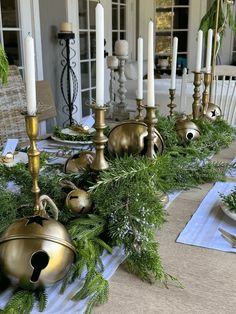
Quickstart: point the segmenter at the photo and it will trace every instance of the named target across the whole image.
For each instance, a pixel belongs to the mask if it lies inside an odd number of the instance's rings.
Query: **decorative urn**
[[[66,229],[62,224],[46,215],[34,215],[29,217],[20,219],[11,224],[2,235],[0,239],[0,266],[5,275],[9,278],[14,285],[18,285],[25,289],[34,289],[51,285],[63,278],[71,266],[75,258],[75,250],[72,244],[68,233]]]
[[[148,136],[147,126],[144,122],[138,121],[128,121],[120,124],[114,127],[111,131],[108,137],[108,150],[110,154],[115,155],[122,156],[126,154],[131,155],[135,155],[139,154],[144,155],[147,149],[147,134]],[[161,154],[164,149],[164,143],[163,139],[158,131],[154,128],[154,148],[157,153]]]

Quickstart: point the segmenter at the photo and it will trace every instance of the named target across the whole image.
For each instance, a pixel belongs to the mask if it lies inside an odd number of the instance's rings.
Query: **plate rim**
[[[60,138],[53,135],[51,135],[51,139],[56,141],[58,142],[70,144],[74,144],[87,145],[93,144],[93,143],[92,139],[91,141],[78,141],[66,140],[60,139]]]

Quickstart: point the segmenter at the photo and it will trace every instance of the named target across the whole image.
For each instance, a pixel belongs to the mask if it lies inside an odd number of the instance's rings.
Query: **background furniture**
[[[217,65],[215,68],[215,76],[213,86],[211,99],[213,103],[217,105],[221,108],[223,116],[227,120],[229,124],[233,125],[236,124],[236,66],[224,65]]]
[[[17,66],[11,65],[9,71],[8,84],[0,86],[0,143],[1,145],[5,142],[7,138],[17,138],[21,141],[25,141],[28,140],[25,130],[25,120],[22,112],[26,111],[26,95],[25,86],[22,79]],[[36,86],[37,102],[39,115],[38,115],[40,123],[40,134],[42,135],[46,133],[46,121],[51,118],[54,118],[54,122],[57,115],[56,109],[50,85],[48,81],[37,81]]]

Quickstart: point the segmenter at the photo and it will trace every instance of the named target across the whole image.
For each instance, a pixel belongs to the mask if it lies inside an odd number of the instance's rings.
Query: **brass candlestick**
[[[194,101],[192,105],[193,117],[193,119],[198,120],[201,114],[202,109],[201,98],[200,85],[201,87],[201,72],[194,72],[194,83],[193,83],[195,87],[194,89],[194,93],[193,95]]]
[[[36,142],[38,133],[38,120],[37,116],[35,116],[25,115],[26,129],[26,131],[30,141],[30,147],[27,153],[28,154],[28,158],[29,170],[32,177],[32,191],[35,197],[34,210],[34,214],[40,214],[39,212],[40,210],[39,205],[40,189],[38,184],[40,165],[40,153],[38,149],[37,148]]]
[[[135,118],[136,121],[140,121],[144,119],[142,118],[144,118],[142,114],[143,108],[143,99],[136,99],[137,108],[138,112],[138,114]]]
[[[169,117],[173,117],[173,111],[176,106],[176,104],[174,104],[175,95],[176,89],[169,89],[169,94],[170,102],[167,106],[170,108],[170,112]]]
[[[204,86],[205,86],[202,99],[203,112],[203,116],[205,116],[207,112],[209,101],[209,87],[211,83],[212,74],[210,73],[205,72],[204,75]]]
[[[147,148],[146,157],[150,159],[154,159],[156,157],[156,153],[154,147],[154,137],[155,139],[154,130],[154,126],[155,126],[157,122],[156,113],[157,107],[153,106],[146,106],[146,116],[144,121],[147,125],[147,129],[148,133],[147,138]]]
[[[105,111],[110,107],[108,106],[102,106],[92,105],[91,108],[94,109],[95,113],[95,121],[94,128],[96,129],[96,133],[93,139],[94,147],[95,145],[96,151],[95,157],[90,167],[90,168],[96,171],[104,170],[108,168],[109,167],[108,163],[105,159],[104,152],[105,144],[106,144],[108,140],[106,136],[104,135],[103,131],[106,127],[105,122]]]

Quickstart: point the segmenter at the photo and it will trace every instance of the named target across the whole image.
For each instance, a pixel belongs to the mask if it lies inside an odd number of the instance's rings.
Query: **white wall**
[[[60,63],[62,58],[60,53],[61,53],[62,48],[59,44],[57,36],[61,22],[65,21],[67,20],[66,13],[66,7],[65,0],[39,0],[40,20],[41,27],[42,49],[43,67],[44,75],[44,79],[50,81],[53,92],[55,99],[55,103],[57,107],[58,116],[58,120],[59,124],[63,123],[65,119],[64,115],[62,113],[61,109],[64,104],[60,88],[60,77],[62,69]]]

